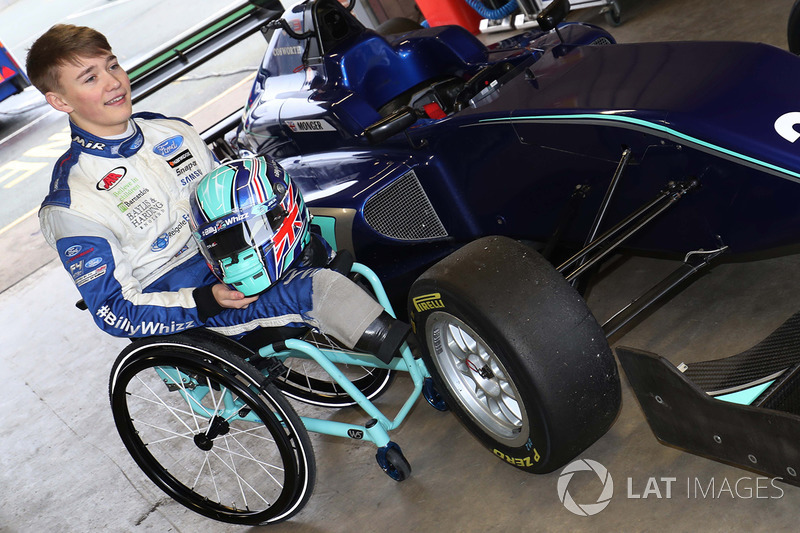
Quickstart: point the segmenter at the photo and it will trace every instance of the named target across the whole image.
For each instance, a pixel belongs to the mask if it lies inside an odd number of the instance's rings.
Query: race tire
[[[408,302],[412,324],[422,347],[424,361],[445,401],[471,433],[499,458],[518,468],[533,473],[548,473],[566,464],[605,433],[616,418],[620,404],[620,382],[615,362],[603,332],[581,297],[547,261],[531,248],[505,237],[485,237],[467,245],[430,268],[412,286]]]
[[[312,446],[304,425],[283,395],[243,358],[249,352],[232,341],[202,329],[174,335],[137,340],[122,351],[112,368],[109,389],[112,412],[120,437],[133,458],[146,475],[170,497],[195,512],[219,521],[247,525],[274,523],[288,519],[303,508],[313,492],[316,470]]]
[[[793,53],[797,55],[800,54],[800,0],[796,0],[792,7],[788,18],[787,31],[788,49]]]

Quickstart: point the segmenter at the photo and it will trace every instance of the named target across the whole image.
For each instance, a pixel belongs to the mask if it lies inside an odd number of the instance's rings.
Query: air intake
[[[413,171],[410,171],[369,198],[364,206],[364,216],[367,223],[376,231],[385,236],[400,240],[425,240],[446,237],[448,233],[445,229]]]

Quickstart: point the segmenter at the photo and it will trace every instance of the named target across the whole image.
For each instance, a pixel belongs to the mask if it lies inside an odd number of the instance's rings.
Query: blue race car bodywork
[[[488,47],[460,27],[438,27],[385,36],[365,28],[335,1],[304,2],[283,15],[284,28],[275,32],[259,70],[234,144],[239,151],[276,156],[303,190],[318,223],[335,246],[350,248],[359,260],[371,265],[384,279],[410,282],[419,270],[479,236],[493,234],[531,241],[583,245],[602,206],[605,229],[678,182],[680,202],[627,240],[624,246],[637,251],[676,253],[726,246],[733,253],[748,253],[797,243],[800,237],[800,160],[793,126],[800,118],[793,92],[800,83],[800,59],[773,47],[752,43],[701,43],[681,42],[618,44],[602,28],[580,23],[561,24],[558,32],[531,31]],[[608,204],[602,201],[626,151],[624,175]],[[579,189],[582,202],[572,217],[565,216]]]
[[[24,73],[8,50],[0,43],[0,101],[20,92],[31,84]]]

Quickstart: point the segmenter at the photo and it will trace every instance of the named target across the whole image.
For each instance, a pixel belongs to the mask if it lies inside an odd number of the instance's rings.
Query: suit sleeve
[[[58,207],[52,207],[41,210],[40,221],[45,238],[57,250],[60,260],[74,282],[98,326],[111,335],[122,337],[138,337],[171,333],[203,325],[193,296],[194,288],[185,288],[169,292],[143,292],[140,282],[133,275],[132,266],[123,253],[117,240],[111,231],[98,223]]]

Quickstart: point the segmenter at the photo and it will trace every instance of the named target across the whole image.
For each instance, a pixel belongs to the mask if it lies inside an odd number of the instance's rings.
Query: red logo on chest
[[[117,167],[108,173],[97,183],[96,188],[99,190],[110,190],[120,182],[127,173],[127,169],[124,167]]]

